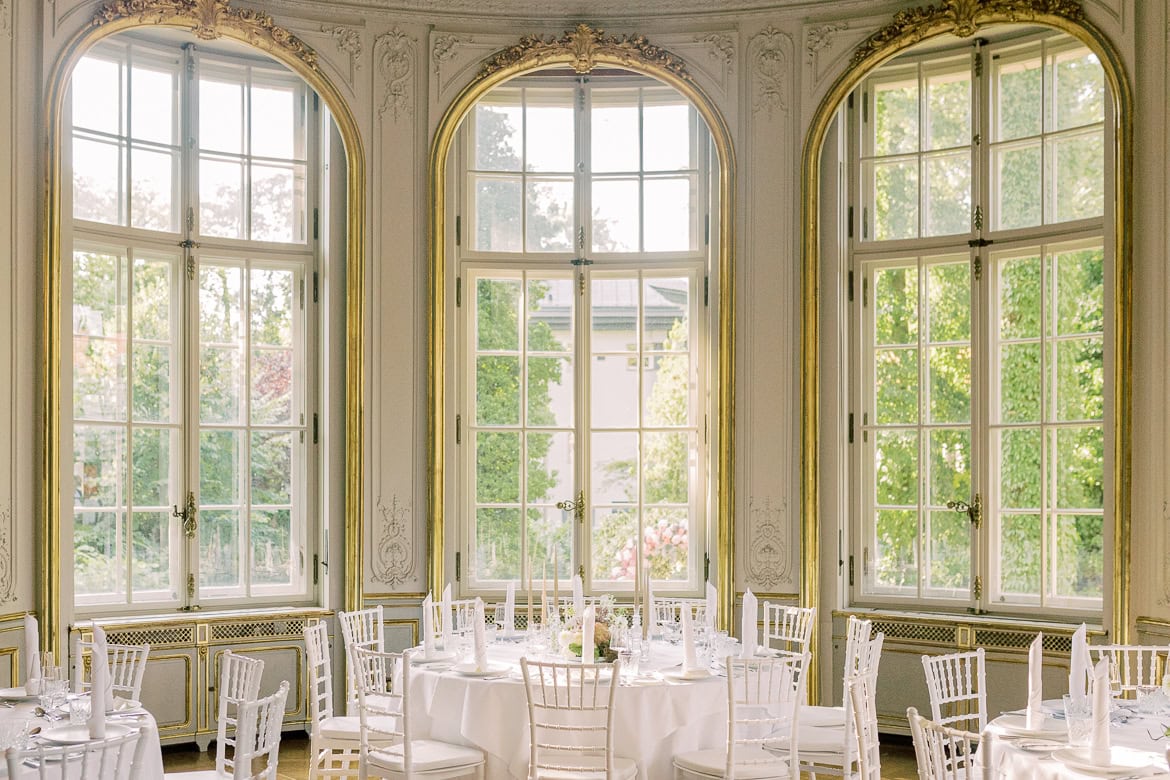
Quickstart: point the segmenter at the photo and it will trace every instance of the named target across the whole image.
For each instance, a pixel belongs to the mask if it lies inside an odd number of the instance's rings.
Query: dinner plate
[[[1016,749],[1031,753],[1044,754],[1049,754],[1068,747],[1066,743],[1049,739],[1033,738],[1024,738],[1005,742],[1007,744]]]
[[[416,653],[411,656],[411,663],[416,665],[451,662],[457,658],[456,653],[452,652],[435,651],[432,655],[428,656],[423,653]]]
[[[1007,733],[1020,736],[1043,737],[1063,736],[1067,734],[1067,728],[1063,720],[1055,720],[1050,717],[1044,718],[1036,728],[1028,728],[1025,715],[1002,715],[992,723]]]
[[[141,703],[137,700],[120,697],[114,697],[114,704],[113,708],[107,710],[107,714],[122,713],[143,710]]]
[[[36,700],[38,696],[28,694],[23,686],[22,687],[6,688],[0,688],[0,699],[7,700]]]
[[[92,741],[89,735],[89,728],[87,724],[72,724],[53,727],[42,731],[39,737],[44,741],[60,744],[79,744]],[[126,725],[106,723],[106,739],[115,738],[131,733],[132,727]]]
[[[664,678],[679,681],[694,681],[707,679],[713,676],[707,669],[695,669],[688,672],[678,671],[667,671],[662,673]]]
[[[509,667],[501,664],[493,664],[489,663],[486,669],[480,669],[473,663],[461,663],[451,667],[453,671],[463,676],[480,678],[501,676],[509,673]]]
[[[1123,747],[1115,747],[1111,749],[1109,764],[1104,766],[1093,763],[1089,758],[1090,749],[1086,747],[1070,747],[1052,752],[1052,757],[1072,768],[1083,773],[1103,777],[1113,777],[1131,774],[1140,769],[1156,768],[1160,759],[1156,754],[1143,752]]]

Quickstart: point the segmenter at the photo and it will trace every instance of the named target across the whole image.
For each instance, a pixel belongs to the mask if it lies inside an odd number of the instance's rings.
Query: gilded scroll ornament
[[[135,19],[142,24],[164,24],[187,27],[198,37],[204,40],[213,40],[227,34],[260,48],[271,51],[282,50],[302,62],[313,71],[318,70],[317,53],[302,40],[288,30],[277,25],[269,14],[257,10],[232,8],[227,0],[111,0],[101,6],[92,20],[92,26],[98,27],[120,20]]]
[[[671,52],[649,43],[643,35],[604,36],[604,29],[595,29],[586,24],[579,24],[574,30],[566,31],[560,38],[530,35],[522,37],[519,43],[497,52],[482,68],[477,76],[476,82],[504,69],[530,69],[553,63],[567,61],[577,74],[586,74],[592,71],[600,61],[616,61],[625,66],[641,66],[664,70],[685,81],[692,81],[684,62]]]
[[[904,41],[911,44],[941,32],[948,32],[960,37],[971,37],[982,24],[995,21],[1012,22],[1031,22],[1043,16],[1058,16],[1077,21],[1084,19],[1084,12],[1079,0],[945,0],[940,6],[931,5],[901,11],[895,14],[891,22],[874,33],[857,47],[852,58],[852,65],[858,65],[874,54],[886,49],[893,41]]]
[[[400,586],[414,577],[415,567],[413,514],[409,504],[400,504],[397,496],[393,496],[388,506],[379,495],[376,505],[380,520],[374,530],[375,538],[371,566],[374,581],[394,587]]]

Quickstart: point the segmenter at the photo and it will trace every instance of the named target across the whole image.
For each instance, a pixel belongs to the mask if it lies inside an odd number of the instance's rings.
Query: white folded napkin
[[[594,659],[595,609],[593,605],[584,608],[582,622],[582,663],[592,663]]]
[[[1042,699],[1042,663],[1043,657],[1042,642],[1043,634],[1039,632],[1030,646],[1028,656],[1028,694],[1025,717],[1027,729],[1039,729],[1045,718],[1041,707]]]
[[[509,581],[507,587],[505,606],[504,610],[503,627],[505,636],[512,636],[515,623],[515,581]]]
[[[699,669],[696,652],[693,630],[693,620],[690,606],[685,604],[680,609],[681,615],[683,651],[682,674],[686,675]]]
[[[708,628],[714,628],[717,609],[718,597],[716,588],[709,580],[706,585],[706,601],[705,624]]]
[[[1087,686],[1089,670],[1089,650],[1087,640],[1087,627],[1083,622],[1072,636],[1069,673],[1069,694],[1074,702],[1083,702],[1087,696]]]
[[[90,700],[91,712],[87,723],[90,739],[104,739],[106,735],[106,710],[112,707],[112,693],[110,689],[107,643],[105,632],[100,626],[94,626],[94,639],[91,660],[92,671]]]
[[[572,593],[574,612],[574,616],[578,616],[583,615],[585,607],[584,608],[583,585],[580,575],[574,575],[572,579]]]
[[[745,659],[754,657],[758,644],[758,600],[749,588],[744,594],[742,608],[741,633],[741,657]]]
[[[1110,723],[1110,696],[1109,661],[1104,657],[1094,668],[1092,686],[1092,727],[1090,736],[1089,759],[1094,764],[1104,766],[1111,764],[1111,746],[1109,729]]]
[[[40,661],[38,622],[36,617],[30,614],[26,614],[23,621],[24,635],[24,649],[27,658],[26,665],[26,685],[28,680],[40,680],[42,675]]]
[[[443,648],[445,652],[449,652],[453,649],[452,634],[452,612],[451,585],[448,583],[443,590],[441,600],[441,612],[440,616],[441,624],[441,633],[443,641]]]
[[[476,597],[475,604],[474,647],[475,664],[477,672],[486,672],[488,668],[485,626],[484,604],[480,597]]]
[[[435,648],[433,618],[433,601],[431,593],[429,591],[423,602],[423,610],[422,621],[424,653],[424,658],[431,658],[435,656]]]

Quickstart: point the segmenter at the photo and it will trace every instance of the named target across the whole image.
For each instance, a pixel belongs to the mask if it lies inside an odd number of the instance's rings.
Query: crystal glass
[[[81,725],[87,723],[91,712],[91,698],[80,696],[69,700],[69,717],[71,725]]]
[[[627,682],[637,677],[639,672],[639,666],[640,660],[637,654],[630,648],[619,648],[617,653],[621,671],[621,678]]]
[[[1145,714],[1152,714],[1161,711],[1164,705],[1164,700],[1160,687],[1152,685],[1139,685],[1136,690],[1136,708],[1138,712]]]
[[[1089,697],[1084,697],[1077,701],[1069,694],[1064,694],[1063,698],[1065,717],[1067,725],[1069,745],[1075,747],[1089,745],[1092,730],[1093,718],[1091,701]]]

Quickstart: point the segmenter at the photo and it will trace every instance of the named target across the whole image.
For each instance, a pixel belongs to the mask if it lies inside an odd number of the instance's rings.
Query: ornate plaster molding
[[[135,19],[142,24],[164,24],[186,27],[202,40],[213,40],[227,34],[245,41],[259,48],[271,51],[282,50],[315,71],[318,67],[316,52],[302,40],[288,30],[277,25],[269,14],[257,10],[232,8],[228,0],[111,0],[102,5],[93,17],[92,26],[97,27],[123,20]]]
[[[321,32],[329,34],[337,44],[338,50],[348,55],[350,60],[351,68],[356,71],[361,69],[361,56],[363,48],[361,35],[357,30],[348,27],[321,25]]]
[[[416,570],[413,516],[410,504],[400,504],[396,494],[387,506],[380,495],[375,503],[379,519],[373,530],[373,553],[371,557],[371,566],[374,581],[394,588],[413,579]]]
[[[437,36],[434,40],[431,53],[432,57],[434,72],[437,77],[440,73],[442,66],[456,56],[461,45],[474,42],[472,36],[462,36],[448,33]]]
[[[791,556],[789,552],[789,535],[786,528],[787,500],[781,498],[778,502],[769,497],[758,499],[752,496],[748,503],[749,522],[745,549],[747,582],[766,590],[775,588],[791,580]]]
[[[1158,603],[1163,606],[1170,606],[1170,499],[1164,499],[1162,503],[1162,526],[1164,530],[1161,550],[1162,564],[1161,581],[1159,585],[1161,593]]]
[[[668,51],[652,44],[641,34],[605,37],[603,29],[593,28],[586,24],[579,24],[575,29],[565,32],[560,38],[530,35],[522,37],[519,43],[501,50],[485,63],[474,80],[479,81],[501,70],[514,68],[518,70],[539,67],[550,62],[565,61],[579,74],[592,72],[600,57],[616,60],[627,66],[645,65],[654,68],[664,70],[685,81],[693,80],[682,59]]]
[[[736,51],[735,42],[731,35],[723,33],[711,33],[706,35],[699,35],[694,38],[695,43],[706,43],[709,48],[709,54],[711,58],[723,64],[728,75],[733,74]]]
[[[14,543],[15,529],[13,523],[13,513],[10,504],[0,511],[0,604],[16,600],[15,586],[16,582],[16,562],[14,554]]]
[[[948,32],[960,37],[971,37],[982,24],[989,21],[1027,22],[1036,20],[1042,16],[1058,16],[1077,21],[1084,20],[1084,12],[1080,0],[945,0],[938,6],[930,5],[896,12],[891,22],[872,34],[855,49],[851,63],[857,65],[875,53],[884,50],[895,40],[904,40],[909,44],[942,32]]]
[[[805,46],[807,62],[813,63],[818,53],[823,50],[832,46],[836,33],[847,30],[849,26],[846,21],[821,25],[807,30]]]
[[[0,0],[0,32],[10,39],[12,36],[12,21],[13,9],[9,0]]]
[[[375,40],[374,51],[380,73],[385,83],[383,97],[378,113],[381,118],[389,109],[396,123],[402,114],[409,115],[413,112],[413,106],[410,96],[410,78],[414,71],[414,46],[416,41],[397,27],[379,36]]]
[[[752,37],[750,56],[757,85],[753,102],[753,113],[766,111],[770,119],[777,108],[783,113],[788,113],[787,90],[785,80],[789,74],[789,56],[786,52],[791,49],[791,37],[770,25]]]

